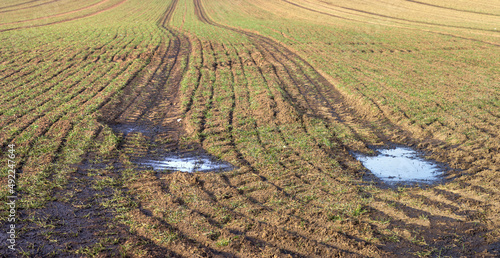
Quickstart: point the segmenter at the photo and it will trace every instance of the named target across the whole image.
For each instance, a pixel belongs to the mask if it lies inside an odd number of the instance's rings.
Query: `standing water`
[[[232,170],[234,167],[228,163],[216,160],[214,158],[207,155],[201,155],[192,154],[188,155],[178,156],[174,155],[168,156],[161,160],[149,160],[140,164],[151,167],[155,170],[172,170],[186,172],[200,172],[219,171],[223,171]]]
[[[151,168],[154,170],[165,171],[163,170],[189,172],[214,172],[229,171],[236,168],[229,163],[219,160],[202,149],[188,151],[180,149],[178,143],[174,141],[161,144],[155,141],[156,137],[160,134],[173,135],[177,131],[160,125],[153,125],[146,123],[129,123],[131,124],[122,123],[109,125],[113,130],[123,137],[123,145],[126,145],[129,140],[132,144],[136,141],[137,137],[142,136],[145,142],[149,142],[147,150],[142,152],[134,152],[134,155],[131,155],[131,161],[147,168]]]
[[[362,164],[376,176],[386,183],[410,182],[415,183],[432,183],[438,181],[443,172],[440,168],[437,163],[432,161],[421,158],[416,151],[408,147],[397,147],[393,149],[377,149],[378,156],[372,156],[361,154],[355,154],[356,159],[362,162]]]

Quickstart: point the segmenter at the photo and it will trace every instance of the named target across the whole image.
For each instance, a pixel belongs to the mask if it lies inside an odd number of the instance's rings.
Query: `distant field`
[[[1,185],[10,185],[8,159],[15,161],[17,203],[16,220],[16,252],[2,246],[2,256],[153,256],[332,257],[343,256],[366,257],[442,257],[475,256],[494,257],[500,255],[500,182],[498,175],[500,168],[500,1],[379,0],[375,1],[291,0],[192,0],[152,1],[124,0],[71,1],[67,0],[0,1],[0,94],[0,141],[4,150]],[[373,153],[372,146],[410,145],[449,167],[443,185],[392,187],[365,179],[366,169],[350,154],[354,152]],[[146,159],[160,159],[174,153],[202,153],[206,152],[235,166],[233,171],[184,173],[177,171],[156,171],[139,164]],[[7,205],[0,213],[3,230],[10,228]],[[6,189],[0,195],[6,203],[12,199]],[[15,143],[15,158],[7,156]]]

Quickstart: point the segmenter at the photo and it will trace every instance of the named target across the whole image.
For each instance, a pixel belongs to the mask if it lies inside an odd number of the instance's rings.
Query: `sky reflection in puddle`
[[[443,172],[437,163],[421,158],[416,151],[408,147],[399,147],[392,149],[377,149],[378,156],[372,156],[356,153],[354,156],[369,170],[376,176],[386,183],[411,182],[418,182],[431,183],[440,179],[439,177]]]
[[[226,171],[234,169],[233,166],[225,162],[219,161],[215,161],[211,158],[207,156],[196,156],[193,154],[192,156],[182,157],[177,156],[173,156],[167,157],[162,160],[149,160],[140,164],[151,167],[155,170],[169,170],[187,172],[197,172],[222,171]]]

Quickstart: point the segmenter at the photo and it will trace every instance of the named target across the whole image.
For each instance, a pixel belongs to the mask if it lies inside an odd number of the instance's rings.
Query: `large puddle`
[[[187,172],[198,172],[221,171],[226,171],[234,169],[232,165],[228,163],[216,160],[213,158],[206,155],[201,156],[194,154],[187,154],[189,155],[177,156],[172,156],[166,157],[161,160],[149,160],[141,163],[141,165],[152,168],[155,170],[167,170]]]
[[[443,170],[441,166],[436,162],[422,158],[421,154],[409,147],[398,147],[391,149],[383,149],[381,148],[376,150],[377,154],[376,156],[366,155],[358,153],[354,154],[355,158],[362,162],[362,164],[376,176],[383,181],[390,184],[401,183],[424,183],[429,184],[434,183],[442,179]]]

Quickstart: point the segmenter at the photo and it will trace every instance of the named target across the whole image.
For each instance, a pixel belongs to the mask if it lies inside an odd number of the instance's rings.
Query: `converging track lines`
[[[472,13],[484,15],[499,16],[500,16],[499,14],[495,14],[483,12],[468,10],[466,10],[454,8],[438,5],[432,4],[414,0],[405,0],[405,1],[419,4],[421,5],[425,5],[443,9],[451,10],[455,11]]]
[[[2,8],[0,8],[0,13],[4,13],[17,11],[22,10],[33,8],[45,5],[60,1],[62,0],[53,0],[51,1],[50,1],[42,3],[35,5],[31,5],[27,7],[18,8],[10,10],[1,11]]]
[[[56,21],[42,24],[36,24],[23,26],[4,29],[0,29],[0,32],[16,30],[30,28],[39,27],[62,23],[76,20],[93,16],[110,10],[119,6],[128,0],[120,0],[120,1],[110,6],[100,10],[95,11],[95,12],[75,17],[65,19],[60,21]],[[27,22],[32,21],[47,19],[72,14],[92,8],[100,5],[111,0],[104,0],[93,5],[67,12],[54,15],[27,20],[1,24],[0,25],[10,25]]]
[[[294,6],[298,7],[302,9],[317,13],[326,15],[332,17],[341,19],[349,21],[361,22],[362,23],[380,25],[391,27],[401,28],[410,30],[414,30],[421,31],[443,35],[474,41],[480,42],[496,46],[500,46],[500,44],[495,42],[491,42],[479,39],[469,37],[443,31],[438,31],[420,28],[415,28],[411,27],[403,26],[402,25],[409,25],[406,23],[402,23],[402,20],[393,22],[396,23],[403,24],[401,25],[394,25],[376,22],[368,21],[341,16],[321,11],[311,8],[289,1],[285,0],[280,0]],[[429,26],[439,26],[441,25],[432,24],[434,25],[426,24]],[[495,33],[500,32],[497,30],[490,31]],[[363,13],[371,15],[365,12],[360,12]],[[468,27],[463,29],[469,29]]]

